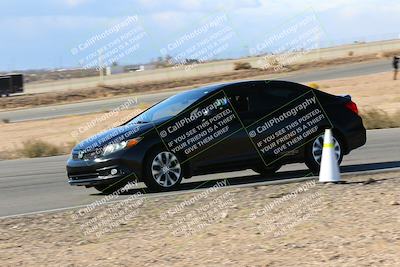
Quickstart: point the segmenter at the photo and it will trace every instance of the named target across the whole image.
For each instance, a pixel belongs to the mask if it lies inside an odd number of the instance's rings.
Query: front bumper
[[[71,185],[82,186],[86,186],[105,185],[114,184],[119,182],[122,184],[135,179],[136,177],[134,170],[129,167],[125,163],[118,159],[96,160],[78,160],[70,158],[67,163],[66,170],[67,168],[68,182]]]

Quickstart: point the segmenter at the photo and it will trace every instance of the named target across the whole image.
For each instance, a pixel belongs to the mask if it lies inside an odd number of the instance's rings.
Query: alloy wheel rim
[[[314,141],[312,147],[312,154],[315,161],[316,162],[319,164],[321,163],[322,153],[323,147],[324,135],[319,135]],[[335,157],[336,155],[336,160],[339,161],[341,154],[341,148],[339,142],[335,139],[337,138],[333,137],[334,151]]]
[[[179,180],[181,173],[181,167],[179,162],[177,158],[174,154],[170,152],[164,151],[155,156],[152,162],[151,169],[153,178],[160,186],[165,187],[170,187],[175,185]]]

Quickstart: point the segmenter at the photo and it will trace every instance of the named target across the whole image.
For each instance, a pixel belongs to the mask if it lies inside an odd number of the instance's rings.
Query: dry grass
[[[120,111],[117,115],[111,117],[106,120],[97,122],[89,127],[86,126],[108,112],[87,115],[73,116],[52,119],[11,123],[0,123],[0,139],[8,141],[0,143],[0,159],[6,159],[37,156],[36,157],[64,154],[67,154],[75,144],[95,134],[105,130],[113,126],[119,125],[131,118],[140,112],[140,109]],[[77,133],[75,136],[73,133]]]
[[[311,86],[319,86],[320,90],[333,94],[350,94],[353,100],[358,106],[366,128],[370,129],[400,127],[400,81],[393,81],[391,72],[376,74],[332,80],[317,81],[309,84]],[[22,148],[23,144],[26,140],[41,140],[53,145],[64,151],[68,152],[69,142],[78,142],[105,129],[118,120],[122,123],[135,115],[142,109],[147,108],[139,106],[137,110],[127,110],[119,113],[118,116],[97,124],[78,136],[77,138],[72,137],[71,132],[100,116],[104,113],[68,117],[45,120],[10,123],[0,122],[0,139],[8,141],[0,143],[0,158],[10,158],[21,157],[21,154],[16,152]],[[243,73],[248,71],[244,70],[236,73]]]
[[[30,140],[32,141],[27,141],[23,143],[23,147],[22,148],[18,150],[18,154],[22,157],[30,158],[41,157],[55,156],[58,155],[65,153],[66,152],[62,149],[54,145],[44,141],[40,140]]]
[[[248,62],[235,62],[234,65],[234,70],[247,70],[252,68],[251,64]]]
[[[363,122],[366,129],[376,129],[393,128],[400,127],[400,111],[398,111],[392,114],[389,114],[383,110],[373,108],[360,112],[361,117],[363,118]]]
[[[181,194],[136,197],[134,190],[127,193],[125,200],[104,205],[90,205],[72,210],[0,219],[0,261],[3,266],[230,266],[266,266],[270,267],[295,266],[400,266],[399,231],[400,207],[399,202],[400,172],[345,176],[347,184],[335,185],[316,184],[307,191],[291,195],[306,183],[296,183],[236,188],[220,188],[203,195],[203,190]],[[89,195],[86,201],[95,203],[104,199],[100,196]],[[104,230],[109,230],[105,234],[95,237]],[[90,229],[94,232],[85,234]]]
[[[66,117],[47,120],[24,122],[2,124],[2,132],[0,132],[0,138],[7,138],[8,142],[0,143],[0,159],[23,158],[44,157],[64,154],[68,154],[75,145],[80,141],[109,127],[110,121],[105,121],[94,126],[75,138],[70,134],[75,130],[103,114],[103,113],[96,114]],[[361,110],[360,114],[367,129],[376,129],[400,127],[400,111],[390,114],[381,109],[371,108],[373,109],[365,109]],[[121,112],[118,117],[123,118],[137,114],[139,110]],[[43,130],[45,130],[46,136],[43,138]],[[110,120],[116,120],[119,118],[113,118]]]
[[[392,72],[384,72],[386,73],[381,73],[331,80],[316,81],[320,86],[320,90],[334,95],[347,94],[351,95],[352,99],[358,106],[361,111],[366,111],[375,109],[382,110],[388,113],[390,116],[396,113],[400,108],[400,80],[394,81]]]
[[[392,81],[392,72],[375,74],[353,77],[331,80],[318,81],[318,83],[320,90],[336,95],[341,94],[348,94],[352,96],[352,100],[357,104],[360,110],[360,114],[363,119],[364,124],[367,129],[376,129],[400,127],[400,81]]]
[[[323,60],[291,65],[280,68],[278,73],[274,68],[260,69],[255,68],[247,69],[242,69],[242,71],[232,71],[224,73],[219,73],[212,75],[194,77],[189,79],[164,80],[162,81],[137,83],[131,84],[124,84],[113,86],[100,86],[93,88],[55,92],[51,93],[33,94],[29,95],[15,96],[0,99],[0,109],[5,109],[23,107],[29,107],[54,104],[73,102],[91,99],[95,99],[133,94],[140,92],[145,92],[158,91],[168,89],[173,89],[179,87],[185,87],[200,86],[209,83],[223,82],[246,79],[253,77],[256,78],[262,78],[263,75],[289,72],[299,70],[314,69],[329,66],[374,60],[380,57],[375,53],[367,55],[346,57],[329,60]],[[399,51],[386,52],[384,56],[389,57],[399,53]],[[281,65],[273,58],[271,58],[272,62],[268,62],[273,66],[276,64]]]

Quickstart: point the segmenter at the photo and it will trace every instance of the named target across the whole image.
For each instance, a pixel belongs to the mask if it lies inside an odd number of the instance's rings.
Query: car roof
[[[298,85],[305,86],[298,83],[288,81],[278,80],[244,80],[246,81],[241,81],[222,83],[209,85],[192,89],[195,90],[200,90],[202,91],[207,90],[211,92],[216,91],[218,90],[229,86],[242,85],[242,86],[248,84],[248,85],[253,84],[259,84],[264,83],[274,85],[282,85],[293,86]]]

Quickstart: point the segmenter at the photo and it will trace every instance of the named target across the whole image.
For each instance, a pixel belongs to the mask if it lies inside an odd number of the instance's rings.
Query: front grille
[[[95,149],[97,150],[89,151],[82,150],[80,151],[74,151],[72,154],[72,158],[75,160],[92,160],[98,158],[102,153],[102,149]],[[82,153],[84,154],[80,157],[79,158],[80,153]]]
[[[95,150],[96,151],[92,151],[85,153],[84,154],[83,159],[86,160],[92,160],[99,157],[102,154],[99,151]]]

